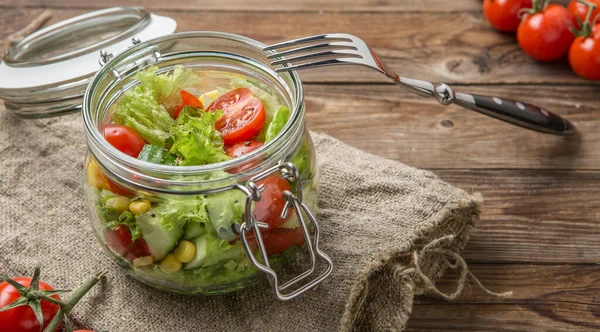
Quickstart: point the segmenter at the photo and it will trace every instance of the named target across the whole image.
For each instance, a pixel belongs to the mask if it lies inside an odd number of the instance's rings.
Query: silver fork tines
[[[388,68],[372,49],[361,39],[352,35],[339,33],[312,36],[279,43],[264,48],[265,53],[271,64],[277,72],[285,72],[334,65],[360,65],[376,70],[391,79],[398,85],[421,96],[434,98],[443,105],[455,104],[522,127],[542,132],[560,135],[574,134],[574,127],[566,120],[541,108],[521,102],[506,99],[456,92],[449,86],[443,83],[434,83],[400,76]]]

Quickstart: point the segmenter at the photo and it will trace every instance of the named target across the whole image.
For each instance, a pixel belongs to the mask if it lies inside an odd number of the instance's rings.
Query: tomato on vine
[[[588,9],[585,19],[581,24],[581,30],[573,29],[573,33],[577,36],[569,51],[569,61],[572,69],[581,77],[588,80],[600,80],[600,24],[595,24],[597,17],[592,21],[593,14],[597,6],[594,2],[580,1],[589,8]]]
[[[554,4],[548,5],[548,0],[533,0],[533,7],[527,11],[518,29],[517,34],[519,44],[524,51],[533,58],[539,61],[552,61],[560,58],[567,54],[572,43],[575,37],[570,31],[571,15],[566,8],[560,5]]]
[[[490,24],[497,30],[505,32],[516,32],[521,22],[520,13],[524,8],[531,8],[532,4],[532,0],[484,0],[483,6],[484,14]]]

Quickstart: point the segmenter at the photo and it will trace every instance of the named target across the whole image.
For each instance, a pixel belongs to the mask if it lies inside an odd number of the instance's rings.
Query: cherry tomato
[[[596,24],[593,28],[590,37],[577,37],[570,48],[569,57],[571,68],[581,77],[588,80],[600,80],[600,24]]]
[[[117,195],[122,196],[126,196],[130,197],[135,196],[135,192],[132,191],[119,184],[107,177],[106,178],[110,187],[110,191]]]
[[[135,241],[132,241],[132,236],[128,226],[122,224],[115,230],[110,229],[106,232],[105,237],[107,246],[113,251],[121,256],[131,260],[138,257],[150,256],[150,252],[146,242],[143,238],[139,238]]]
[[[126,126],[117,124],[109,124],[104,127],[104,137],[109,143],[120,151],[132,157],[137,158],[145,143],[144,139],[134,130]]]
[[[238,88],[227,93],[215,100],[207,109],[207,111],[223,110],[224,116],[216,124],[216,128],[221,132],[225,145],[228,146],[251,139],[259,133],[264,126],[266,118],[266,113],[263,104],[258,98],[254,97],[251,90],[247,88]]]
[[[269,237],[264,239],[264,243],[266,251],[268,255],[273,255],[281,253],[285,251],[295,245],[300,246],[304,244],[305,240],[302,229],[300,228],[291,229],[285,228],[277,228],[270,231]]]
[[[0,312],[0,331],[21,332],[38,332],[42,330],[36,317],[32,309],[27,305],[23,305],[6,311]],[[21,296],[16,289],[5,281],[0,284],[0,308],[1,308],[13,302]],[[41,303],[44,325],[44,330],[48,324],[53,318],[59,310],[59,306],[42,299]],[[13,280],[26,287],[29,287],[32,279],[28,277],[18,277]],[[39,290],[55,290],[52,286],[42,281],[39,281]],[[61,300],[58,295],[53,295],[52,298]]]
[[[556,60],[566,55],[573,40],[574,36],[570,30],[571,15],[565,7],[554,4],[550,4],[540,12],[526,16],[519,27],[517,36],[519,44],[523,50],[533,58],[539,61],[551,61]]]
[[[237,158],[244,155],[249,153],[257,149],[265,143],[258,141],[253,140],[249,141],[240,142],[230,147],[226,148],[226,153],[229,157],[233,158]],[[241,166],[235,168],[228,172],[235,174],[239,173],[254,166],[256,163],[248,163]]]
[[[588,10],[588,6],[575,0],[574,0],[569,3],[568,10],[572,16],[572,22],[574,26],[578,29],[582,28],[577,20],[578,16],[581,22],[585,22]],[[594,20],[600,13],[600,0],[586,0],[589,2],[597,5],[596,9],[592,13],[591,20]]]
[[[288,181],[282,178],[278,175],[274,175],[258,182],[259,185],[264,185],[265,189],[261,194],[261,200],[255,203],[253,213],[257,221],[263,222],[269,224],[269,229],[277,228],[286,222],[292,214],[294,210],[290,209],[285,219],[281,219],[280,216],[286,201],[285,201],[283,193],[285,191],[291,191],[291,187]]]
[[[516,32],[521,22],[519,15],[521,10],[524,8],[531,8],[532,4],[532,0],[484,0],[483,8],[485,16],[491,25],[497,30],[505,32]]]
[[[241,156],[249,153],[257,149],[265,143],[254,140],[248,141],[240,142],[234,145],[227,148],[225,153],[231,158],[237,158]]]
[[[184,90],[181,90],[180,95],[182,100],[182,104],[175,109],[173,113],[173,117],[176,118],[178,117],[182,109],[186,106],[192,106],[194,107],[203,109],[204,108],[202,104],[198,98],[192,94]]]

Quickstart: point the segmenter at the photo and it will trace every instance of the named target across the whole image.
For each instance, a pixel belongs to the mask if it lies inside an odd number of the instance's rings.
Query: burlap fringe
[[[430,291],[444,299],[450,301],[455,300],[462,292],[469,277],[481,290],[490,295],[498,297],[511,297],[514,293],[510,291],[498,293],[491,291],[480,282],[470,271],[465,261],[457,252],[447,249],[441,248],[445,243],[452,242],[456,236],[448,235],[435,240],[425,246],[419,251],[412,252],[412,267],[407,268],[403,266],[398,266],[395,268],[394,275],[400,277],[408,274],[412,274],[416,277],[415,281],[421,281],[425,291]],[[457,288],[453,293],[449,294],[444,293],[437,288],[432,280],[422,271],[420,264],[426,254],[436,253],[448,256],[449,268],[454,269],[460,269],[460,275],[457,281]],[[450,263],[451,259],[455,262]]]

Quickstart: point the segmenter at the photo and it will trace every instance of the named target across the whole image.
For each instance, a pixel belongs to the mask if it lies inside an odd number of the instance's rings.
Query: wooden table
[[[303,72],[307,98],[308,122],[311,129],[327,133],[361,149],[417,167],[432,170],[446,180],[470,192],[480,192],[486,197],[483,215],[464,253],[471,270],[489,288],[496,291],[514,290],[514,297],[507,299],[493,298],[474,288],[467,288],[458,301],[449,303],[426,297],[417,298],[409,327],[411,331],[451,330],[456,331],[544,331],[553,330],[586,331],[600,328],[600,159],[600,85],[582,81],[570,71],[566,60],[545,64],[535,63],[520,51],[514,36],[493,31],[483,18],[480,0],[371,0],[325,1],[235,0],[147,0],[140,2],[144,7],[177,19],[179,31],[196,30],[216,30],[237,33],[268,43],[325,32],[348,32],[364,38],[395,70],[406,76],[450,83],[466,91],[521,99],[545,107],[569,118],[581,132],[580,136],[567,139],[530,132],[457,107],[442,107],[436,103],[404,92],[377,74],[360,68],[328,69]],[[0,39],[27,25],[46,8],[52,8],[54,22],[98,8],[136,3],[132,1],[18,0],[0,0]],[[454,277],[448,276],[439,283],[442,289],[452,290]]]

